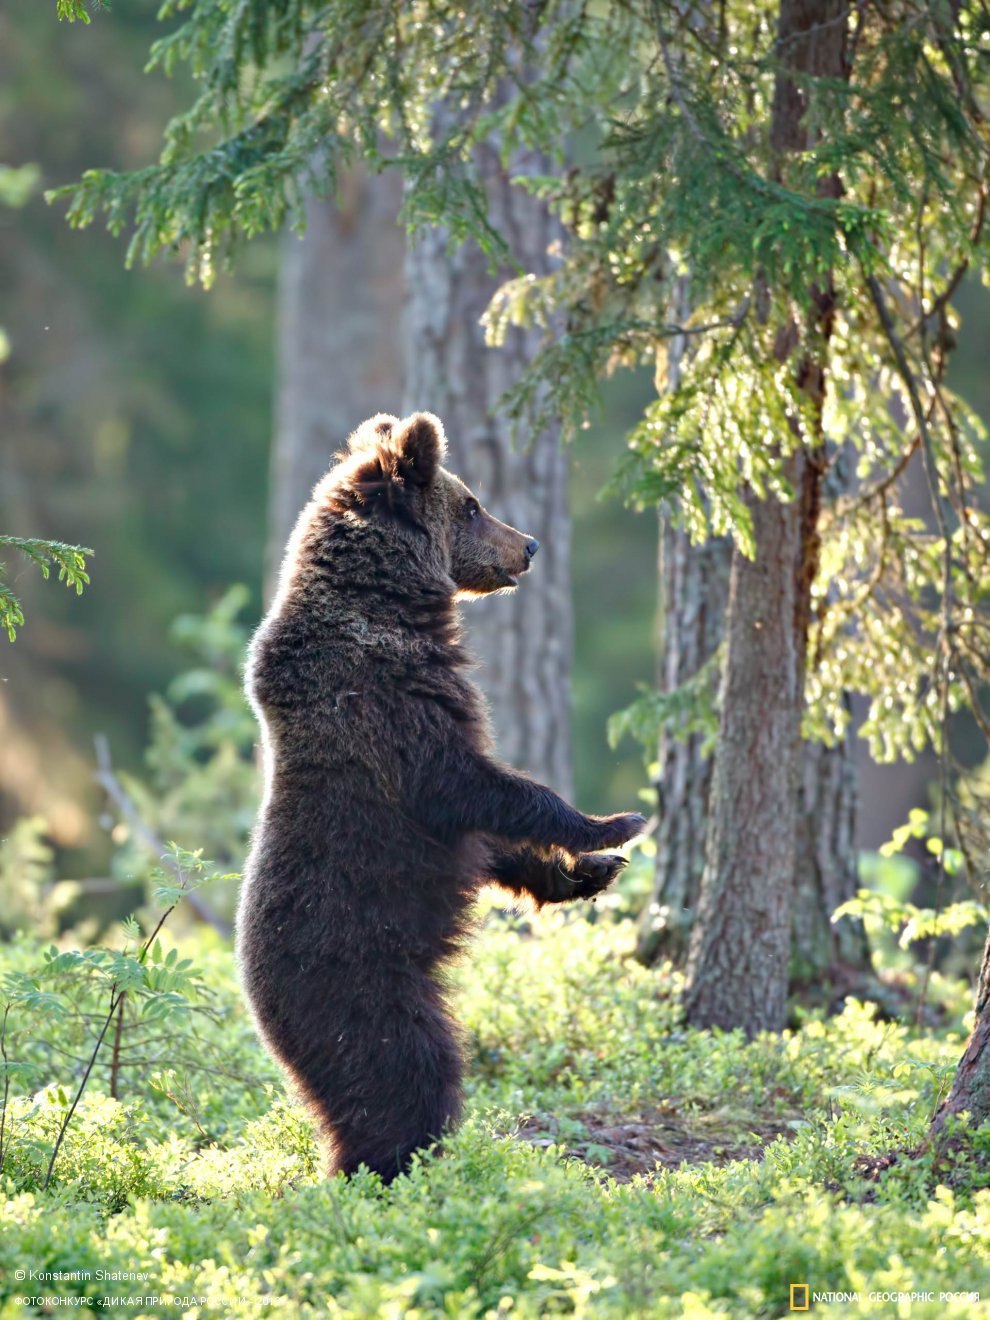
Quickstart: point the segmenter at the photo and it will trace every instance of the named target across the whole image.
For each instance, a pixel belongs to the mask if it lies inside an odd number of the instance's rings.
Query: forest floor
[[[68,1305],[120,1315],[458,1316],[758,1317],[790,1314],[792,1299],[826,1315],[973,1316],[990,1304],[990,1129],[967,1131],[940,1163],[923,1139],[962,1049],[969,988],[932,977],[938,1027],[880,1020],[874,1006],[849,1000],[836,1017],[798,1009],[797,1026],[778,1037],[690,1031],[682,1024],[679,977],[667,968],[645,970],[632,959],[633,923],[607,908],[590,921],[579,913],[546,913],[524,920],[490,914],[471,955],[457,970],[454,994],[469,1059],[467,1116],[440,1156],[425,1156],[387,1190],[371,1174],[327,1182],[308,1119],[257,1042],[238,993],[230,949],[210,934],[182,934],[175,958],[164,935],[160,976],[182,990],[151,1015],[124,1015],[111,1079],[114,1032],[109,1034],[43,1191],[52,1146],[98,1032],[108,980],[54,971],[32,941],[16,941],[0,954],[0,973],[34,975],[37,1001],[19,998],[10,1011],[4,1045],[10,1062],[0,1225],[0,1317],[58,1313]]]
[[[697,1115],[692,1122],[679,1118],[672,1106],[634,1115],[591,1110],[573,1116],[587,1130],[586,1138],[572,1137],[567,1144],[568,1152],[593,1167],[606,1167],[615,1181],[626,1182],[641,1174],[648,1180],[659,1169],[676,1169],[685,1164],[714,1164],[720,1166],[735,1160],[761,1158],[765,1144],[788,1135],[790,1128],[784,1121],[756,1121],[744,1137],[736,1124],[728,1123],[718,1115]],[[540,1122],[531,1118],[517,1128],[516,1135],[538,1147],[557,1146],[556,1123],[552,1117]]]

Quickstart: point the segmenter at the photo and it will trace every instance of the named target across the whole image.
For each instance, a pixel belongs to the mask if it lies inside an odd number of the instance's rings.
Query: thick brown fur
[[[263,1038],[308,1101],[331,1150],[330,1171],[354,1172],[362,1163],[388,1181],[406,1168],[413,1152],[435,1142],[460,1113],[462,1062],[457,1033],[445,1002],[443,968],[469,935],[471,904],[479,887],[490,881],[540,904],[595,896],[625,865],[622,856],[585,856],[627,842],[644,824],[640,816],[586,817],[551,791],[493,760],[483,701],[465,673],[469,660],[460,644],[455,598],[512,587],[538,543],[487,514],[460,480],[442,467],[444,440],[439,420],[421,412],[403,421],[381,415],[364,424],[315,491],[289,542],[277,597],[249,649],[248,690],[262,727],[267,783],[238,913],[237,946],[243,984]]]

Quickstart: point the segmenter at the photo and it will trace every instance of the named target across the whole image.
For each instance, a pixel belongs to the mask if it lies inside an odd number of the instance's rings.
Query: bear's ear
[[[446,442],[442,424],[435,415],[417,411],[393,429],[387,442],[387,448],[394,457],[396,475],[409,485],[424,488],[432,484],[445,456]]]
[[[382,413],[374,416],[363,423],[348,437],[345,453],[353,454],[372,451],[384,442],[387,442],[394,429],[399,426],[399,419],[391,415]]]
[[[435,479],[445,452],[445,440],[442,425],[433,414],[417,413],[401,422],[390,415],[380,414],[364,423],[349,437],[345,461],[337,476],[335,499],[340,505],[369,514],[384,514],[402,519],[424,530],[415,494],[429,487]]]
[[[416,495],[430,486],[435,479],[445,450],[445,442],[441,423],[430,414],[417,413],[401,422],[383,413],[363,424],[349,439],[350,460],[341,472],[338,488],[338,498],[344,506],[370,514],[383,514],[401,519],[424,530]]]

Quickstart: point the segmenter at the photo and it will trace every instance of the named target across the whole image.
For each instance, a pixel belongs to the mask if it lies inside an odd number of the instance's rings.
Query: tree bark
[[[490,705],[499,755],[569,797],[571,789],[570,682],[572,624],[566,456],[556,428],[513,441],[510,424],[498,411],[499,398],[520,378],[538,348],[539,331],[512,327],[502,347],[487,347],[480,321],[496,288],[514,271],[489,272],[483,255],[471,241],[451,252],[446,231],[432,228],[410,244],[407,259],[407,369],[406,412],[420,407],[434,412],[443,419],[449,443],[449,463],[496,516],[540,539],[541,548],[530,573],[512,594],[466,604],[463,611],[471,649],[481,662],[478,678]],[[550,248],[560,234],[545,205],[510,185],[513,168],[548,174],[551,163],[538,157],[504,168],[493,147],[478,148],[491,225],[505,238],[516,261],[539,277],[550,269]]]
[[[851,725],[842,741],[835,748],[805,741],[800,750],[798,817],[790,963],[790,990],[819,986],[823,982],[849,981],[868,975],[872,967],[869,943],[862,921],[848,917],[833,925],[831,916],[840,905],[855,896],[860,886],[855,836],[858,793],[853,729]]]
[[[835,749],[812,743],[802,744],[795,866],[795,893],[790,960],[792,989],[833,979],[840,968],[844,978],[869,970],[869,948],[862,923],[847,919],[835,927],[830,919],[839,904],[854,896],[859,886],[855,845],[856,783],[852,730]],[[686,963],[698,905],[708,832],[713,762],[699,733],[682,740],[661,731],[657,775],[658,817],[653,891],[638,923],[637,956],[648,966],[664,957],[681,966]],[[658,687],[669,694],[692,678],[714,655],[725,631],[732,545],[727,537],[692,546],[686,532],[661,513],[659,538]],[[677,337],[669,343],[665,368],[667,388],[676,390],[687,341]],[[673,289],[674,319],[683,324],[690,318],[689,280],[681,276]]]
[[[720,696],[721,718],[711,793],[711,822],[697,918],[692,931],[686,1002],[688,1020],[698,1026],[743,1027],[751,1033],[782,1028],[786,1013],[791,908],[796,852],[798,762],[804,667],[795,628],[798,600],[797,562],[802,543],[793,505],[749,497],[756,554],[754,561],[734,549],[730,579],[727,648]],[[800,488],[806,456],[799,451],[791,461],[791,475]]]
[[[797,367],[797,381],[812,401],[819,420],[815,434],[802,436],[784,471],[795,497],[790,503],[745,493],[752,519],[755,559],[746,559],[737,546],[733,549],[718,743],[712,788],[712,815],[697,920],[692,931],[685,1002],[689,1022],[697,1026],[743,1027],[748,1033],[781,1029],[785,1021],[797,843],[800,739],[811,587],[817,569],[821,460],[820,412],[825,390],[825,356],[834,299],[829,276],[811,293],[815,309],[810,329],[818,350],[807,352]],[[844,0],[781,0],[777,52],[782,68],[775,85],[769,138],[782,174],[787,154],[806,150],[811,138],[804,119],[807,108],[806,76],[848,77],[846,58],[847,5]],[[787,360],[794,332],[785,325],[778,336],[780,361]],[[821,189],[837,197],[839,180],[824,179]]]
[[[312,197],[306,204],[307,228],[302,238],[288,231],[282,238],[278,293],[277,390],[271,468],[268,551],[266,558],[266,593],[270,598],[287,538],[314,485],[353,429],[376,412],[399,412],[402,400],[402,332],[404,235],[397,218],[403,192],[398,174],[371,175],[357,166],[342,177],[336,197]]]
[[[709,814],[712,762],[701,733],[678,739],[662,730],[658,750],[656,787],[658,806],[653,892],[639,922],[637,954],[648,965],[664,957],[681,966],[686,960],[704,860]],[[659,563],[660,599],[659,689],[668,694],[689,680],[714,655],[722,636],[728,592],[730,549],[723,538],[692,547],[686,532],[661,516]]]
[[[973,1127],[990,1121],[990,934],[988,934],[979,981],[976,999],[974,1027],[957,1069],[949,1095],[939,1108],[932,1123],[930,1135],[934,1140],[942,1136],[948,1119],[968,1111]]]
[[[840,904],[855,896],[859,886],[856,843],[857,781],[853,728],[835,748],[807,741],[801,744],[794,902],[790,959],[791,990],[864,974],[870,967],[869,945],[862,922],[847,918],[833,926],[830,917]],[[681,967],[686,962],[704,866],[713,763],[700,734],[680,739],[661,733],[657,773],[658,817],[653,891],[639,922],[637,957],[648,966],[664,958]],[[714,654],[724,632],[731,554],[730,544],[723,538],[692,547],[685,532],[660,519],[660,691],[670,692],[690,679]]]

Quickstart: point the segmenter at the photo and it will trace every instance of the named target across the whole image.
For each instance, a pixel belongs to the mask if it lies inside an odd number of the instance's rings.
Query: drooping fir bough
[[[868,698],[864,735],[883,760],[944,746],[946,719],[964,707],[988,734],[990,531],[981,503],[981,424],[946,385],[946,362],[959,329],[951,301],[962,280],[981,271],[986,250],[990,12],[984,3],[778,0],[777,4],[664,2],[508,4],[465,9],[457,4],[201,0],[164,7],[168,30],[151,57],[166,70],[186,64],[199,79],[200,98],[169,127],[161,162],[131,176],[94,171],[67,192],[74,224],[104,214],[116,230],[133,224],[132,259],[178,249],[192,277],[208,281],[244,238],[294,217],[304,185],[329,186],[335,165],[354,156],[404,170],[410,226],[446,225],[456,241],[470,234],[495,258],[511,250],[511,237],[492,230],[476,174],[475,144],[494,143],[506,161],[522,146],[547,153],[554,167],[537,177],[516,166],[517,185],[546,200],[567,229],[561,265],[535,279],[524,269],[498,293],[488,316],[494,342],[516,323],[547,327],[543,349],[510,403],[516,417],[578,424],[595,403],[601,378],[624,365],[653,364],[659,391],[632,434],[623,476],[632,499],[663,506],[699,540],[729,534],[735,545],[718,711],[718,745],[701,918],[693,934],[692,1020],[773,1028],[782,1022],[794,846],[796,737],[839,738],[849,719],[848,692]],[[931,507],[923,518],[905,512],[901,494],[916,470],[923,470]],[[974,875],[979,868],[970,831],[982,810],[954,811],[953,828]],[[675,388],[665,388],[668,346],[685,343]],[[433,116],[439,102],[460,107],[454,121]],[[687,278],[689,317],[674,290]],[[310,177],[317,146],[327,173]]]
[[[14,550],[34,563],[45,578],[49,577],[52,566],[58,570],[58,580],[80,595],[89,580],[86,564],[87,557],[93,554],[92,549],[55,541],[0,535],[0,550]],[[0,563],[0,630],[5,631],[11,643],[15,640],[18,627],[24,623],[24,615],[20,601],[7,583],[3,565]]]

